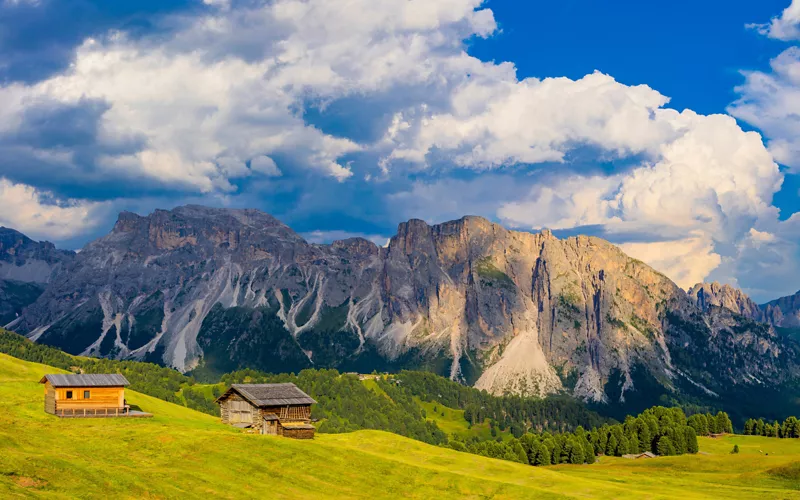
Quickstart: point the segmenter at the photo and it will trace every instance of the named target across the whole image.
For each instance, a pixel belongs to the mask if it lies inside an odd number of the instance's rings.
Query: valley
[[[188,496],[296,498],[301,495],[316,498],[562,498],[733,498],[800,498],[800,468],[800,441],[743,436],[700,438],[700,454],[637,461],[602,456],[594,465],[535,467],[458,452],[379,431],[360,431],[342,434],[318,434],[316,439],[307,442],[246,434],[219,423],[217,418],[131,391],[127,392],[130,402],[156,415],[149,420],[59,419],[42,412],[40,376],[60,370],[0,354],[0,496],[11,498],[43,497],[122,498],[183,498]],[[730,455],[732,444],[740,444],[741,454]]]
[[[358,237],[323,245],[309,243],[290,228],[265,212],[190,205],[143,215],[121,212],[113,230],[74,254],[29,239],[9,229],[2,249],[4,276],[30,280],[4,289],[17,295],[7,302],[8,329],[75,355],[155,362],[210,381],[232,371],[250,368],[274,373],[330,368],[343,372],[394,372],[404,369],[429,371],[492,393],[528,396],[566,395],[622,416],[665,402],[725,408],[763,393],[757,404],[770,419],[788,413],[773,395],[793,391],[800,374],[800,342],[791,334],[797,312],[790,297],[760,307],[732,286],[702,283],[684,291],[663,275],[600,238],[581,236],[559,239],[547,230],[536,233],[513,231],[474,215],[432,226],[418,219],[401,223],[385,248]]]

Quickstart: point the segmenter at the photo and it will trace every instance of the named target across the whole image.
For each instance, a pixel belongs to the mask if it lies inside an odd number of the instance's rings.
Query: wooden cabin
[[[622,456],[622,458],[631,459],[644,459],[655,458],[658,456],[653,453],[649,451],[645,451],[647,452],[632,454],[626,454]]]
[[[45,412],[62,417],[105,417],[128,416],[129,410],[125,402],[124,388],[130,384],[125,377],[119,374],[51,374],[43,377],[40,381],[45,387]]]
[[[277,384],[234,384],[215,401],[220,405],[222,422],[239,427],[255,429],[260,434],[278,435],[299,439],[312,439],[316,429],[310,424],[311,405],[317,402],[292,383],[279,383]]]

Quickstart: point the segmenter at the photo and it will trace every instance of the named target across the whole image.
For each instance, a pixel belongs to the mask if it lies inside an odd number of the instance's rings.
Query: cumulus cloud
[[[67,239],[88,231],[96,227],[107,214],[109,207],[107,203],[90,202],[82,200],[58,199],[48,192],[42,192],[31,186],[13,183],[0,177],[0,225],[14,228],[33,238]]]
[[[251,169],[269,177],[278,177],[282,175],[282,173],[273,159],[267,156],[256,156],[251,161]]]
[[[763,131],[769,139],[769,147],[777,161],[792,168],[793,172],[800,172],[800,47],[791,47],[771,61],[772,72],[749,71],[744,73],[745,83],[735,89],[741,95],[728,109],[729,113],[753,125]]]
[[[748,27],[758,30],[758,32],[771,38],[786,41],[800,39],[800,0],[792,0],[791,4],[780,15],[773,18],[769,23],[759,24],[749,24]]]
[[[304,122],[302,111],[306,105],[324,106],[326,102],[349,95],[386,91],[399,83],[425,85],[442,81],[445,72],[462,76],[469,67],[482,65],[463,52],[463,40],[473,35],[486,36],[496,28],[491,12],[479,9],[481,0],[394,0],[386,2],[357,1],[279,0],[239,5],[235,10],[228,2],[206,2],[213,10],[193,18],[177,18],[176,27],[166,35],[133,38],[122,32],[110,32],[106,36],[88,39],[78,48],[73,64],[63,73],[31,85],[13,84],[0,88],[0,107],[6,133],[13,133],[30,103],[48,101],[68,105],[87,99],[108,104],[97,123],[97,146],[134,140],[143,144],[139,150],[122,154],[94,154],[90,168],[135,178],[142,177],[200,192],[234,191],[230,179],[259,173],[275,177],[278,168],[255,162],[266,170],[246,172],[248,159],[279,154],[291,155],[294,164],[317,171],[341,181],[353,175],[342,156],[363,150],[363,146],[349,139],[328,134]]]
[[[411,215],[433,221],[474,213],[493,216],[515,227],[566,229],[589,225],[602,226],[607,233],[637,235],[621,242],[633,253],[684,283],[718,272],[728,281],[747,280],[734,266],[755,243],[777,245],[757,235],[778,234],[772,196],[781,187],[782,175],[757,133],[743,131],[729,115],[704,116],[668,108],[669,98],[647,85],[625,85],[598,71],[580,78],[518,78],[512,62],[484,62],[466,53],[469,38],[490,36],[498,30],[492,13],[478,0],[286,0],[243,2],[209,0],[201,13],[169,19],[169,30],[156,36],[112,32],[82,42],[69,69],[34,83],[10,83],[0,87],[0,145],[54,166],[48,172],[73,178],[79,173],[216,196],[234,195],[243,183],[269,178],[269,185],[304,176],[326,177],[330,182],[395,181],[404,184],[385,199],[394,214]],[[770,149],[782,163],[795,150],[794,93],[786,91],[774,104],[760,87],[792,89],[798,80],[795,54],[789,53],[774,64],[775,75],[749,75],[740,101],[730,109],[738,117],[762,113],[763,131],[772,126]],[[308,118],[310,109],[323,114],[342,102],[365,109],[358,117],[386,129],[357,140],[321,122],[315,127]],[[33,124],[88,106],[72,142],[29,133]],[[611,168],[601,173],[572,166],[574,155],[588,151]],[[0,162],[0,174],[20,176],[19,170]],[[793,14],[782,15],[784,33]],[[310,234],[320,242],[331,234]],[[537,170],[537,175],[524,177],[525,169]]]
[[[662,242],[625,243],[619,246],[630,256],[646,262],[656,269],[668,276],[680,286],[686,289],[702,281],[723,262],[721,256],[715,252],[714,244],[707,234],[698,231],[689,234],[686,238]]]
[[[389,241],[389,237],[381,235],[369,234],[339,230],[325,231],[318,230],[300,234],[305,239],[310,243],[317,244],[329,244],[335,241],[339,241],[354,238],[362,238],[370,241],[381,247],[386,246]]]
[[[622,173],[609,176],[573,176],[536,184],[523,199],[506,203],[498,212],[499,217],[512,225],[525,227],[563,229],[589,225],[604,225],[607,233],[648,234],[654,241],[623,244],[623,248],[670,276],[685,287],[706,277],[727,257],[734,253],[733,248],[751,235],[751,228],[772,225],[778,219],[778,210],[771,204],[773,194],[780,189],[783,177],[757,132],[743,132],[731,117],[722,115],[702,116],[686,110],[680,114],[670,114],[669,123],[684,132],[675,139],[658,144],[654,160]],[[736,273],[722,277],[726,282],[736,280]]]
[[[429,112],[412,124],[399,114],[386,140],[394,148],[384,161],[400,159],[424,164],[431,151],[444,151],[453,155],[456,165],[475,168],[488,168],[517,163],[563,162],[566,153],[579,145],[597,146],[612,155],[621,157],[653,150],[681,133],[678,112],[662,108],[669,99],[645,85],[629,86],[618,83],[610,76],[597,72],[576,80],[561,78],[515,80],[513,74],[499,74],[495,72],[473,77],[453,89],[450,108],[445,112]]]

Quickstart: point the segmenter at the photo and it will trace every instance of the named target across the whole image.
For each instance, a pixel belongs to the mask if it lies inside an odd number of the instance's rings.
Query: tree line
[[[773,423],[766,422],[762,419],[748,419],[744,425],[744,434],[769,437],[784,438],[800,438],[800,420],[792,415],[784,420],[782,424],[777,421]]]
[[[134,391],[143,393],[160,399],[214,415],[220,413],[217,405],[192,387],[196,384],[195,380],[173,369],[151,363],[135,361],[124,361],[99,358],[88,358],[73,356],[53,347],[33,342],[18,334],[0,329],[0,352],[28,361],[44,364],[72,372],[90,373],[120,373],[130,382],[129,388]]]
[[[580,402],[567,396],[549,396],[545,398],[535,398],[512,395],[495,396],[485,391],[463,385],[446,378],[428,372],[414,371],[402,371],[390,377],[400,387],[424,401],[436,402],[451,408],[464,410],[464,417],[472,425],[488,420],[495,422],[501,431],[510,430],[515,437],[519,437],[529,430],[561,432],[575,430],[578,426],[593,427],[602,425],[610,420],[587,408]]]
[[[340,374],[336,369],[305,369],[296,374],[271,374],[250,369],[246,369],[224,375],[220,381],[226,386],[235,383],[273,383],[292,382],[318,402],[312,406],[311,418],[319,420],[318,433],[342,433],[365,429],[382,430],[398,434],[432,444],[442,444],[447,442],[447,436],[434,422],[426,419],[425,411],[417,404],[409,394],[389,384],[382,384],[378,391],[373,390],[360,381],[356,375]]]
[[[648,451],[658,455],[678,455],[697,452],[697,436],[733,432],[731,420],[725,412],[693,414],[688,419],[681,408],[653,407],[636,416],[628,416],[622,424],[605,418],[568,397],[529,398],[514,396],[495,396],[427,372],[404,371],[363,383],[356,375],[342,374],[335,370],[306,369],[296,374],[274,374],[248,369],[225,374],[211,389],[197,384],[193,378],[166,367],[144,362],[74,357],[50,346],[35,343],[17,334],[0,330],[0,351],[25,360],[86,373],[122,373],[131,383],[130,389],[215,415],[219,410],[214,401],[230,384],[292,382],[319,402],[312,407],[312,418],[318,420],[318,432],[337,433],[366,429],[384,430],[429,443],[480,455],[534,465],[547,465],[567,463],[592,463],[598,455],[620,456]],[[446,435],[426,414],[415,398],[463,411],[469,426],[489,422],[493,437]],[[800,437],[800,421],[790,416],[782,425],[765,423],[761,420],[747,420],[745,434],[772,435],[783,437]],[[497,429],[509,430],[512,436],[505,439],[496,435]]]
[[[588,432],[580,425],[574,431],[557,433],[545,432],[529,432],[506,441],[481,441],[476,437],[465,439],[453,438],[447,446],[456,450],[538,466],[543,465],[593,463],[598,455],[619,456],[648,452],[663,456],[698,453],[697,434],[681,408],[652,407],[635,417],[628,416],[624,423],[605,424]],[[730,422],[727,414],[721,412],[715,419]]]

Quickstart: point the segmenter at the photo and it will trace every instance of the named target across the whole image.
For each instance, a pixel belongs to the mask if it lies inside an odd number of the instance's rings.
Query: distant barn
[[[151,416],[140,412],[131,413],[125,401],[124,388],[130,384],[125,377],[119,374],[50,374],[44,376],[40,381],[45,387],[45,412],[62,417],[105,417],[128,416]]]
[[[314,437],[315,427],[310,424],[311,406],[317,402],[292,383],[281,383],[277,384],[234,384],[221,396],[215,401],[220,405],[222,422],[242,428],[254,428],[261,434],[279,435],[299,439],[310,439]]]
[[[622,456],[622,458],[631,459],[640,459],[655,458],[658,456],[653,453],[649,451],[645,451],[647,452],[632,454],[626,454]]]

